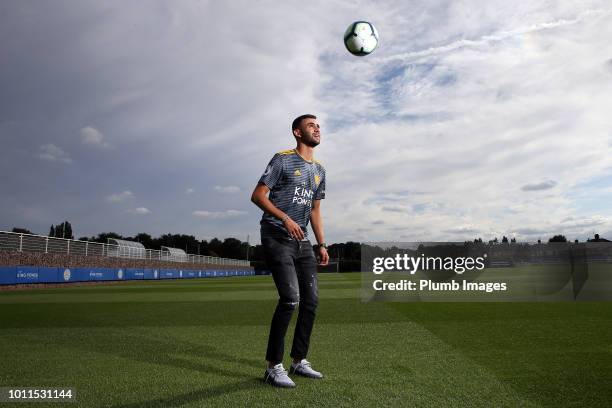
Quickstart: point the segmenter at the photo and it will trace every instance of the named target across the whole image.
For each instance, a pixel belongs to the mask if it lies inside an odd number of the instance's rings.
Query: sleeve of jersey
[[[282,174],[282,169],[283,165],[282,161],[282,157],[280,154],[276,154],[271,160],[265,170],[262,176],[260,178],[258,182],[264,184],[271,189],[279,182]]]
[[[325,171],[326,170],[322,169],[321,181],[320,182],[315,193],[314,200],[320,200],[325,198],[325,192],[326,178]]]

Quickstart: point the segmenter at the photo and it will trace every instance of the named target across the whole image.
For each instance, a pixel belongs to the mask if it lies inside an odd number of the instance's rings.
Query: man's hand
[[[299,225],[289,217],[287,216],[286,216],[283,221],[284,226],[288,232],[291,237],[299,241],[300,241],[305,238],[304,237],[304,233]]]
[[[268,195],[270,188],[264,184],[259,183],[254,190],[251,197],[251,201],[264,211],[281,220],[286,229],[291,237],[297,240],[301,240],[304,239],[304,233],[298,224],[292,220],[289,216],[280,210],[269,200]]]
[[[329,260],[329,256],[326,248],[321,246],[319,246],[318,249],[319,257],[318,255],[319,261],[319,265],[323,266],[328,264]]]

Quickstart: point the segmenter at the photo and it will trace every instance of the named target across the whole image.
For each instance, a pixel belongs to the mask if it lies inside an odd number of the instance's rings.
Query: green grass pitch
[[[268,326],[277,298],[271,276],[186,280],[126,282],[119,284],[0,292],[0,386],[56,387],[69,386],[76,388],[78,402],[69,406],[98,407],[301,406],[520,407],[609,407],[612,400],[612,303],[361,303],[359,274],[320,274],[320,304],[308,359],[327,376],[322,380],[296,379],[297,389],[277,389],[261,383]],[[293,325],[287,339],[287,355],[292,337]],[[31,406],[59,406],[55,404],[38,403]]]

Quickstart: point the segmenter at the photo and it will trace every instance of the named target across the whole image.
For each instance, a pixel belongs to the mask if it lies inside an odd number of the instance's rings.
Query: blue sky
[[[323,141],[315,154],[328,170],[327,196],[323,206],[328,241],[365,240],[458,240],[506,235],[522,240],[546,239],[557,232],[582,240],[596,232],[612,238],[612,85],[612,8],[608,1],[524,1],[372,2],[325,1],[304,5],[298,2],[202,1],[162,2],[3,1],[0,7],[0,121],[2,189],[0,228],[25,227],[36,233],[47,233],[49,226],[70,219],[78,237],[111,230],[123,234],[189,233],[203,239],[233,237],[257,242],[260,211],[249,202],[250,193],[273,153],[295,146],[289,129],[292,119],[305,111],[320,116]],[[343,31],[354,19],[374,22],[381,37],[379,49],[365,59],[349,55],[342,44]]]

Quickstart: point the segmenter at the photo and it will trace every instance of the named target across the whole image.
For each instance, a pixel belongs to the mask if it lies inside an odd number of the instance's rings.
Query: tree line
[[[102,232],[95,236],[78,238],[79,240],[107,244],[109,238],[120,239],[139,242],[147,249],[160,250],[162,246],[182,249],[189,254],[246,260],[252,261],[254,265],[264,268],[265,261],[262,245],[253,245],[235,238],[227,238],[223,239],[213,238],[209,240],[199,240],[193,235],[167,233],[155,238],[147,233],[142,232],[131,236],[126,236],[113,232]],[[328,250],[330,257],[346,266],[346,270],[351,270],[351,263],[359,262],[361,257],[360,242],[348,242],[329,245]],[[74,239],[72,224],[68,220],[56,225],[51,225],[48,235],[50,237]],[[33,234],[29,229],[14,227],[11,231],[16,233]]]
[[[255,267],[265,269],[265,260],[262,245],[252,245],[235,238],[199,240],[193,235],[167,233],[155,238],[149,234],[142,232],[132,236],[123,236],[114,232],[104,232],[92,237],[80,237],[78,240],[102,243],[108,243],[109,238],[121,239],[139,242],[144,245],[146,249],[160,250],[162,246],[182,249],[189,254],[246,260],[251,261]],[[349,241],[344,243],[337,243],[329,245],[328,252],[333,263],[328,268],[333,270],[344,271],[351,271],[358,270],[361,257],[361,243]],[[56,225],[51,225],[48,236],[61,238],[74,239],[71,222],[65,221]],[[488,241],[491,245],[516,243],[516,239],[504,236],[500,239],[496,238]],[[558,234],[548,239],[548,242],[569,242],[564,235]],[[32,234],[28,229],[15,227],[12,232]],[[587,242],[593,242],[608,241],[596,234],[593,239],[588,239]],[[475,238],[473,243],[483,243],[482,238]]]
[[[494,239],[488,241],[489,244],[500,244],[517,243],[516,238],[511,238],[510,240],[504,235],[500,241],[496,236]],[[548,239],[548,243],[558,243],[569,242],[567,238],[563,234],[555,235]],[[594,234],[594,238],[588,238],[585,242],[609,242],[608,240],[599,236],[599,234]],[[482,238],[477,238],[472,242],[477,243],[483,243]],[[538,244],[543,243],[539,238],[537,241]],[[574,243],[579,243],[579,240],[575,238]]]

